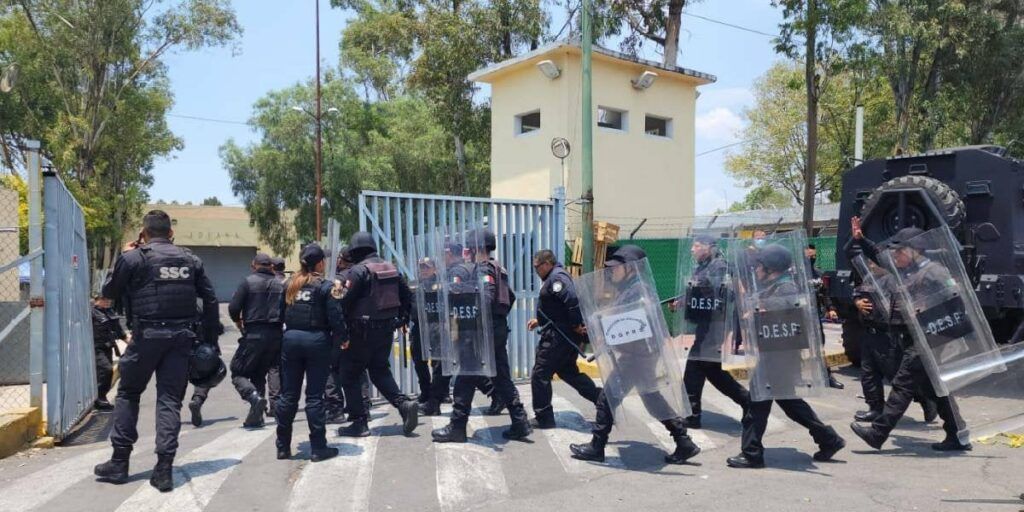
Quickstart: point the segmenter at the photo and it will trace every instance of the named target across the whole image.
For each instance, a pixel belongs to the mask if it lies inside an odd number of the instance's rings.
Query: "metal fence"
[[[40,162],[38,142],[26,142],[25,152],[28,159],[24,178],[13,170],[10,175],[5,175],[0,191],[0,413],[28,407],[41,407],[43,400],[42,349],[43,341],[42,332],[41,301],[32,299],[41,297],[42,285],[41,215]]]
[[[55,173],[47,172],[44,176],[45,212],[44,240],[45,288],[45,342],[47,383],[47,429],[49,435],[60,438],[69,433],[76,423],[91,409],[97,393],[90,302],[90,275],[84,217],[81,207]]]
[[[474,224],[483,222],[495,233],[497,240],[496,258],[505,265],[510,277],[510,284],[518,299],[508,317],[511,330],[508,345],[509,359],[513,376],[517,378],[527,377],[533,364],[536,335],[525,329],[526,321],[532,317],[541,285],[532,268],[532,254],[541,249],[552,249],[561,260],[564,255],[564,194],[559,188],[551,201],[530,201],[365,191],[359,196],[359,230],[371,232],[377,242],[382,257],[394,262],[405,275],[414,275],[416,255],[424,252],[415,248],[416,237],[443,226],[453,232],[463,232]],[[418,392],[418,386],[407,350],[394,350],[392,369],[404,393]]]

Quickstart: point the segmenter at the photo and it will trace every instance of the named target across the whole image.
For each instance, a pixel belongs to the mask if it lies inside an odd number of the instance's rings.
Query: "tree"
[[[769,186],[762,185],[755,188],[748,193],[742,201],[735,202],[725,211],[732,212],[737,212],[764,209],[776,209],[791,206],[793,202],[792,197]],[[717,213],[725,213],[721,211]]]
[[[741,135],[745,143],[739,152],[726,156],[726,171],[744,186],[784,193],[793,204],[804,205],[806,168],[808,164],[806,104],[803,63],[797,62],[776,63],[754,86],[755,105],[744,112],[748,122]],[[856,104],[867,105],[866,117],[872,129],[865,132],[865,150],[868,155],[882,153],[894,137],[884,78],[861,75],[849,69],[832,77],[831,85],[820,99],[822,136],[818,141],[819,169],[811,189],[814,195],[828,193],[833,201],[839,198],[842,173],[853,166],[853,145],[854,135],[853,114]]]
[[[676,68],[679,51],[679,40],[682,24],[682,14],[686,6],[693,4],[700,0],[613,0],[612,5],[612,16],[616,15],[627,28],[629,34],[624,40],[622,46],[634,53],[644,41],[654,42],[661,50],[664,67]]]
[[[202,201],[201,206],[223,206],[222,202],[215,196],[206,198]]]
[[[156,2],[143,0],[118,0],[91,2],[60,0],[37,2],[14,0],[0,9],[0,58],[18,63],[22,70],[16,94],[0,97],[0,146],[8,163],[17,158],[19,142],[27,138],[42,140],[44,150],[84,209],[94,265],[107,266],[119,247],[125,227],[137,220],[152,180],[150,173],[155,159],[180,148],[182,142],[169,131],[164,118],[173,101],[161,58],[171,51],[197,49],[228,44],[241,32],[228,0],[180,0],[158,12]]]

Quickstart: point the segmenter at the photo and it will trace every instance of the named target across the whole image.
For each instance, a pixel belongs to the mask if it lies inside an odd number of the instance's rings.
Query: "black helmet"
[[[758,252],[756,257],[756,261],[765,267],[766,270],[774,272],[785,272],[792,264],[793,259],[791,252],[783,246],[778,244],[769,244]]]
[[[647,257],[645,251],[637,245],[624,245],[616,250],[606,261],[605,266],[610,267],[641,260]]]
[[[351,236],[347,251],[353,263],[357,263],[361,261],[370,254],[377,252],[377,246],[372,235],[367,232],[360,231],[355,233]]]
[[[484,228],[480,228],[471,232],[467,237],[467,244],[478,249],[482,247],[486,249],[488,252],[496,250],[496,238],[494,234],[491,230]]]
[[[926,232],[921,229],[916,227],[908,227],[902,229],[890,238],[886,248],[893,249],[906,247],[920,251],[924,251],[927,247],[925,241],[921,236]]]
[[[213,387],[220,383],[227,374],[227,369],[223,361],[217,353],[217,349],[214,345],[205,343],[199,343],[193,349],[189,361],[189,380],[194,386],[205,387]]]

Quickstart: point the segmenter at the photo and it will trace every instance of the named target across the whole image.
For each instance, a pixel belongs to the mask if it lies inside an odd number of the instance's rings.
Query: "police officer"
[[[507,349],[509,330],[507,317],[516,299],[515,295],[509,286],[509,278],[505,269],[489,254],[496,249],[496,238],[490,230],[479,229],[469,233],[470,259],[477,269],[468,275],[481,277],[484,281],[485,300],[489,301],[494,342],[496,376],[492,379],[494,399],[508,409],[511,419],[511,428],[501,433],[504,438],[512,440],[525,440],[532,432],[524,407],[519,398],[518,392],[512,381]],[[453,411],[449,425],[432,432],[433,442],[466,442],[466,427],[476,389],[487,379],[483,377],[460,375],[455,378]]]
[[[97,398],[93,404],[96,409],[102,411],[108,411],[114,408],[112,404],[106,398],[112,386],[113,372],[113,355],[117,348],[117,340],[129,341],[129,338],[120,322],[120,317],[111,309],[112,302],[107,298],[97,296],[94,300],[92,311],[92,320],[94,340],[94,349],[96,361],[97,387]]]
[[[283,317],[281,307],[284,285],[274,274],[272,259],[266,254],[258,252],[251,265],[253,272],[242,281],[234,294],[228,307],[229,315],[242,334],[242,338],[231,362],[232,382],[242,399],[251,405],[243,427],[262,427],[264,423],[263,415],[266,411],[267,401],[264,396],[269,368],[280,358]]]
[[[118,258],[102,289],[102,297],[114,300],[122,299],[132,314],[133,341],[119,362],[120,378],[114,413],[114,423],[111,439],[113,454],[110,460],[95,467],[94,471],[100,480],[118,484],[127,482],[130,452],[138,438],[137,426],[140,397],[155,372],[157,383],[156,428],[156,452],[158,459],[149,483],[163,493],[173,488],[172,467],[178,444],[181,405],[187,382],[190,350],[197,334],[190,329],[193,323],[197,298],[202,300],[204,316],[208,327],[217,323],[218,308],[216,295],[199,258],[186,249],[174,245],[170,240],[173,236],[170,217],[164,211],[152,210],[143,217],[142,244],[132,242]],[[198,333],[209,343],[216,343],[216,331],[208,328],[206,333]]]
[[[393,265],[378,256],[376,244],[369,233],[357,232],[352,237],[348,249],[354,264],[345,281],[341,301],[345,312],[351,340],[343,349],[341,360],[342,383],[346,397],[359,397],[362,392],[361,376],[368,371],[370,379],[377,389],[402,415],[404,435],[410,436],[418,424],[418,403],[403,395],[391,372],[390,361],[395,329],[407,323],[412,303],[411,292],[404,278]],[[349,437],[364,437],[369,435],[367,410],[363,401],[349,398],[351,424],[338,430],[339,435]]]
[[[443,375],[442,360],[431,360],[431,368],[430,393],[427,401],[421,405],[420,414],[427,416],[441,416],[440,404],[451,400],[450,390],[452,377]],[[451,280],[468,281],[471,277],[471,268],[465,262],[462,256],[463,246],[449,239],[445,246],[445,262],[447,279]],[[490,379],[485,380],[489,385]]]
[[[825,317],[831,321],[838,318],[836,311],[831,306],[829,298],[822,284],[822,273],[816,266],[816,258],[817,250],[815,244],[809,244],[804,248],[805,265],[808,278],[815,286],[817,300],[818,304],[825,312]],[[830,387],[836,389],[844,389],[845,385],[837,380],[834,375],[831,368],[825,362],[825,367]],[[822,320],[819,315],[819,329],[821,333],[821,340],[823,346],[826,342]]]
[[[870,446],[880,449],[918,392],[934,403],[939,417],[943,420],[943,426],[946,436],[942,442],[933,444],[932,449],[939,451],[970,451],[973,445],[961,443],[957,434],[965,424],[958,411],[956,403],[952,396],[938,397],[924,368],[917,349],[907,329],[903,326],[889,325],[903,350],[899,365],[891,381],[892,388],[880,415],[874,418],[870,426],[852,423],[850,428]],[[902,229],[890,239],[888,246],[892,252],[893,262],[902,276],[909,293],[915,296],[925,296],[940,290],[950,278],[949,271],[924,255],[921,236],[924,232],[918,228],[911,227]],[[854,238],[863,237],[862,233],[855,229]]]
[[[605,266],[610,268],[612,285],[618,288],[613,291],[616,295],[616,304],[626,305],[638,302],[642,290],[628,285],[637,281],[630,279],[631,267],[626,264],[643,260],[647,255],[639,246],[625,244],[606,260]],[[604,388],[601,392],[596,403],[596,417],[593,424],[592,439],[589,443],[569,445],[574,459],[603,462],[605,458],[605,448],[614,423],[613,410]],[[663,459],[670,464],[682,464],[699,454],[701,450],[688,435],[684,419],[679,416],[661,421],[675,442],[675,450]],[[652,379],[663,361],[660,353],[650,351],[645,343],[624,344],[623,349],[617,356],[619,364],[629,366],[633,371],[647,373]],[[646,393],[641,390],[641,399],[648,412],[657,417],[666,417],[672,408],[658,390]],[[613,375],[608,378],[606,382],[622,381]],[[619,389],[623,396],[632,390]]]
[[[552,406],[552,377],[557,373],[559,378],[575,389],[582,397],[593,403],[597,402],[600,391],[591,378],[579,370],[577,360],[581,347],[586,341],[584,323],[572,278],[557,261],[553,252],[548,249],[536,252],[532,262],[536,273],[543,281],[539,294],[537,317],[528,321],[527,328],[531,331],[541,327],[541,337],[536,349],[535,364],[531,373],[531,388],[535,418],[531,422],[532,428],[551,429],[557,427]]]
[[[411,354],[420,392],[417,400],[420,406],[420,413],[424,412],[425,406],[431,399],[432,379],[430,362],[426,352],[423,347],[423,329],[430,329],[430,325],[421,325],[419,316],[415,316],[409,328],[409,336],[411,348]],[[423,291],[422,296],[426,304],[417,304],[415,308],[424,308],[429,314],[434,315],[438,314],[438,296],[443,283],[439,283],[436,268],[438,262],[430,258],[421,258],[418,263],[419,269],[419,278],[416,287],[422,287]],[[417,302],[420,295],[415,295]],[[428,343],[431,338],[428,334]]]
[[[298,408],[299,395],[305,378],[305,412],[309,428],[310,460],[316,463],[338,455],[338,449],[327,446],[325,409],[323,403],[324,391],[329,371],[329,359],[332,346],[347,343],[348,335],[340,302],[341,288],[322,278],[326,255],[318,244],[312,243],[303,248],[300,258],[300,270],[288,280],[282,302],[285,326],[281,349],[281,368],[282,388],[275,415],[277,421],[276,438],[277,460],[290,459],[293,421]]]
[[[832,427],[824,425],[808,403],[801,399],[783,399],[779,400],[752,401],[744,415],[742,422],[741,454],[727,459],[727,465],[736,468],[764,468],[764,448],[762,442],[773,403],[777,403],[788,417],[807,429],[820,449],[812,456],[815,461],[829,461],[839,451],[845,447],[845,442]],[[758,289],[763,301],[780,300],[798,293],[798,289],[788,271],[792,267],[793,257],[789,250],[777,243],[765,246],[753,256]],[[790,373],[799,369],[801,362],[792,360],[801,356],[790,351],[781,351],[777,353],[761,353],[758,365],[753,371],[767,374]],[[785,382],[785,376],[765,378],[770,382]]]
[[[284,259],[285,258],[275,257],[271,259],[273,267],[273,271],[276,277],[283,282],[287,279],[285,272],[286,263]]]
[[[728,372],[723,370],[721,361],[707,361],[695,359],[693,354],[699,354],[704,343],[724,343],[722,339],[706,340],[712,330],[712,322],[717,320],[710,315],[706,315],[693,320],[696,326],[694,344],[687,361],[684,376],[684,383],[694,415],[686,418],[687,427],[698,429],[702,428],[702,393],[706,381],[711,383],[715,388],[745,410],[749,406],[750,398],[749,392]],[[713,237],[705,235],[694,236],[691,247],[692,258],[697,264],[691,277],[692,286],[716,289],[724,282],[729,270],[728,265],[716,245]],[[670,304],[670,309],[688,311],[685,303],[678,300]],[[732,322],[733,318],[725,320]]]
[[[892,275],[881,269],[870,259],[865,259],[874,276],[874,280],[862,279],[853,291],[853,301],[858,313],[858,321],[865,328],[860,336],[861,356],[861,382],[863,395],[868,409],[854,413],[854,421],[871,423],[882,414],[885,398],[883,379],[892,380],[903,354],[898,331],[906,331],[902,316],[895,305],[898,285]],[[851,260],[861,254],[874,256],[874,249],[863,237],[859,230],[858,219],[853,219],[855,237],[846,252]],[[938,414],[935,404],[920,390],[916,390],[915,399],[923,407],[926,424],[934,421]],[[886,311],[875,302],[875,297],[884,297],[891,307]],[[877,283],[877,288],[871,283]]]
[[[341,383],[340,366],[342,351],[340,346],[332,346],[330,370],[325,392],[325,405],[327,412],[327,423],[339,423],[343,421],[344,417],[346,401]],[[343,285],[352,266],[351,258],[346,248],[341,249],[335,265],[335,282]]]

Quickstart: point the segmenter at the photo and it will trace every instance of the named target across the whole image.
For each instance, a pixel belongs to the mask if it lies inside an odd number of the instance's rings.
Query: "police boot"
[[[961,443],[957,437],[953,436],[948,436],[941,442],[930,445],[933,450],[946,452],[961,451],[971,451],[974,447],[969,443],[965,444]]]
[[[495,396],[492,396],[492,400],[490,406],[485,410],[484,415],[489,416],[500,416],[505,409],[508,406]]]
[[[570,449],[573,458],[586,461],[604,462],[605,458],[605,446],[607,442],[607,438],[598,435],[594,435],[591,442],[582,444],[570,444]]]
[[[840,390],[845,389],[845,385],[837,380],[830,370],[829,370],[828,374],[829,378],[829,387]]]
[[[688,435],[683,434],[673,436],[676,445],[676,449],[673,453],[666,455],[664,459],[667,464],[683,464],[690,459],[697,455],[701,452],[701,448],[694,443]]]
[[[938,410],[937,406],[934,401],[929,399],[923,400],[921,405],[923,410],[925,423],[931,423],[935,421],[938,416]]]
[[[874,409],[871,409],[866,411],[857,411],[854,415],[854,419],[856,422],[869,423],[873,422],[877,418],[882,414],[882,411]]]
[[[98,477],[98,481],[116,484],[122,484],[128,481],[129,461],[131,450],[130,448],[114,448],[111,459],[94,467],[94,474]]]
[[[727,459],[727,465],[732,468],[749,469],[754,469],[763,468],[765,465],[763,460],[754,460],[742,453],[738,455]]]
[[[819,445],[819,451],[813,454],[813,460],[820,462],[824,462],[831,461],[836,453],[837,453],[847,446],[845,440],[836,434],[832,442],[826,445]]]
[[[410,437],[413,433],[418,424],[419,405],[416,401],[408,400],[399,405],[399,411],[403,421],[403,433],[406,437]]]
[[[94,404],[94,408],[98,411],[111,411],[114,407],[109,401],[104,398],[100,398],[95,400]]]
[[[453,423],[449,423],[448,425],[442,428],[432,431],[432,440],[436,443],[466,443],[467,441],[466,425],[456,425]]]
[[[203,421],[201,412],[201,408],[203,404],[199,399],[193,398],[189,404],[189,409],[191,416],[191,422],[194,427],[198,427],[202,426]]]
[[[263,415],[266,407],[266,399],[262,398],[257,392],[253,392],[250,396],[248,400],[250,404],[250,409],[246,418],[243,424],[243,427],[252,428],[257,428],[265,426]]]
[[[310,458],[311,462],[319,462],[333,458],[339,454],[339,449],[332,447],[324,447],[322,448],[312,449]]]
[[[683,419],[687,428],[694,429],[701,429],[702,427],[701,414],[694,414]]]
[[[850,426],[854,433],[870,446],[876,449],[881,449],[887,437],[879,433],[871,426],[867,426],[852,422]]]
[[[438,400],[430,399],[425,403],[420,405],[420,409],[419,414],[425,416],[441,416],[440,402]]]
[[[537,429],[551,429],[558,428],[554,416],[553,411],[549,409],[543,413],[536,413],[535,418],[530,421],[530,427]]]
[[[325,414],[325,423],[330,424],[341,424],[345,422],[346,417],[343,409],[330,409]]]
[[[528,421],[517,421],[512,423],[511,427],[509,429],[502,432],[503,439],[522,441],[527,440],[529,435],[532,434],[532,429]]]
[[[149,484],[161,492],[170,492],[173,488],[173,456],[163,455],[159,455],[157,463],[152,472]]]
[[[349,426],[338,428],[338,435],[342,437],[366,437],[370,436],[370,432],[368,428],[367,420],[364,418],[359,420],[354,420]]]

